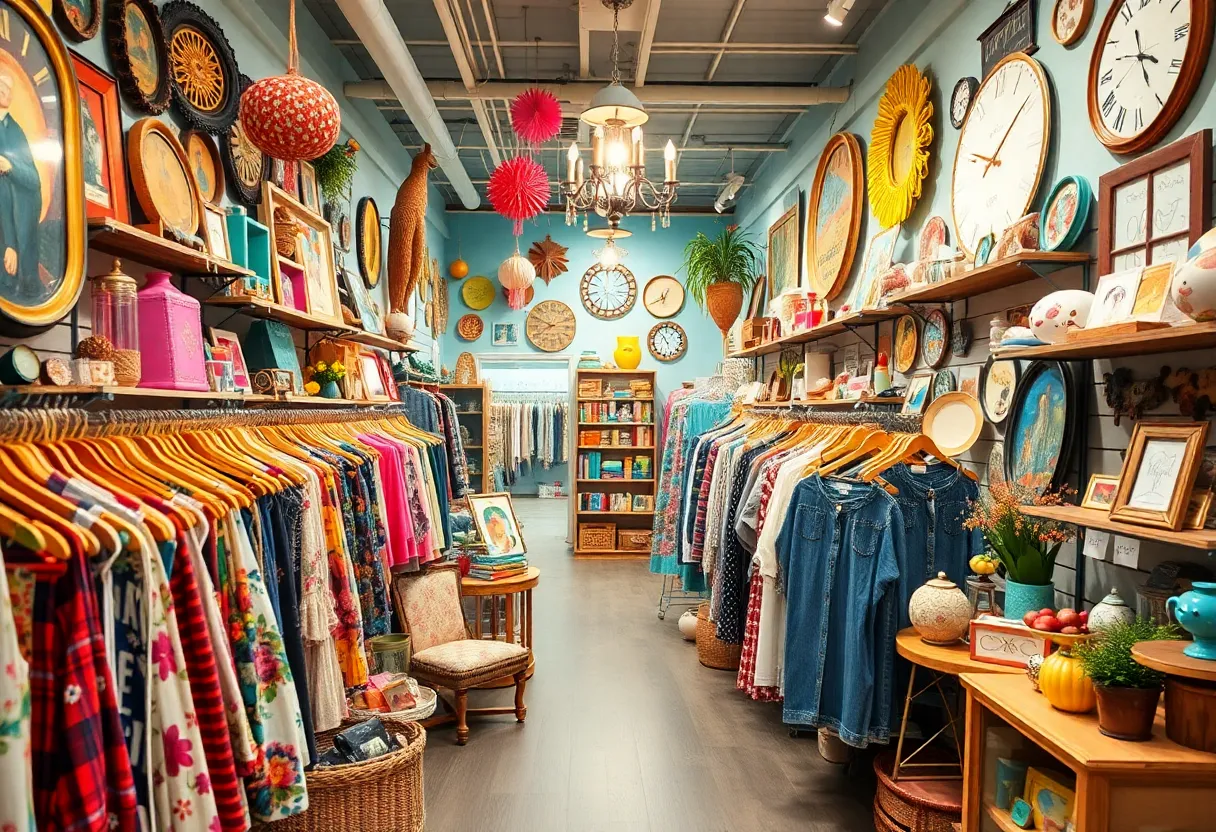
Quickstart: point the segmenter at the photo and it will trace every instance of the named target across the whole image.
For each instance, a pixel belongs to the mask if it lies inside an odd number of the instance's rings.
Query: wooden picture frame
[[[226,180],[225,170],[219,147],[212,135],[198,130],[187,130],[182,133],[180,139],[186,154],[188,165],[198,184],[200,193],[205,204],[219,207],[225,194]]]
[[[920,414],[932,399],[934,372],[922,371],[914,374],[908,379],[904,400],[900,413],[905,414],[911,414],[916,415]]]
[[[1114,501],[1120,480],[1120,476],[1103,474],[1091,474],[1087,487],[1081,502],[1081,508],[1109,511]]]
[[[370,293],[366,285],[357,273],[349,269],[342,269],[342,276],[349,295],[354,306],[354,310],[364,331],[379,335],[385,335],[385,328],[384,317],[372,300]]]
[[[1146,266],[1174,255],[1179,262],[1186,261],[1186,252],[1208,228],[1211,206],[1212,156],[1212,130],[1205,128],[1101,175],[1098,190],[1098,275],[1104,275],[1138,266]],[[1185,229],[1178,230],[1176,225],[1170,224],[1168,233],[1154,235],[1156,177],[1180,170],[1180,166],[1186,169],[1190,184]],[[1137,221],[1138,229],[1128,240],[1129,218],[1134,222],[1142,207],[1143,219]]]
[[[156,116],[168,109],[172,92],[169,51],[158,9],[152,0],[106,0],[106,34],[111,62],[123,96],[137,111]]]
[[[311,163],[304,161],[298,162],[299,170],[299,196],[301,203],[310,210],[318,214],[322,212],[319,188],[314,167]]]
[[[770,301],[789,289],[796,289],[800,287],[799,265],[800,261],[799,238],[799,204],[797,196],[794,205],[777,219],[767,230],[767,256],[768,297]]]
[[[231,262],[231,249],[227,225],[227,215],[225,211],[213,205],[204,204],[204,220],[208,252],[212,257],[225,262]]]
[[[489,554],[493,556],[520,555],[527,553],[526,545],[512,506],[511,494],[507,492],[494,492],[481,494],[472,494],[467,497],[475,526],[481,539],[486,546]],[[504,524],[500,535],[497,523]],[[495,529],[490,528],[491,522],[495,522]]]
[[[381,378],[383,382],[388,395],[391,401],[400,401],[400,396],[389,359],[383,353],[377,353],[377,358],[380,369]]]
[[[1135,424],[1120,475],[1120,485],[1110,512],[1111,519],[1140,525],[1177,531],[1181,529],[1201,460],[1209,426],[1209,422],[1172,423],[1142,421]]]
[[[269,228],[274,228],[274,212],[281,207],[304,229],[297,237],[298,265],[304,272],[307,291],[307,314],[313,318],[343,324],[332,240],[332,232],[328,223],[282,189],[270,182],[264,182],[262,199],[259,205],[259,220]],[[271,258],[271,275],[278,301],[282,304],[283,266],[281,256]]]
[[[759,317],[766,311],[767,297],[767,275],[762,274],[758,276],[752,288],[747,310],[746,317],[748,319]]]
[[[245,393],[252,392],[252,375],[245,360],[239,337],[233,332],[215,327],[208,327],[208,340],[212,347],[225,347],[231,352],[233,367],[233,377],[236,390]]]
[[[831,137],[821,153],[808,200],[805,241],[806,255],[806,284],[825,301],[837,298],[847,283],[856,254],[866,200],[864,168],[859,141],[852,133],[841,132]]]
[[[104,0],[88,0],[84,3],[79,0],[53,0],[53,16],[60,29],[68,39],[78,43],[90,40],[98,33],[101,23]]]
[[[72,52],[72,60],[80,90],[81,110],[83,121],[82,147],[84,152],[84,173],[87,218],[109,218],[124,223],[129,223],[128,181],[123,144],[123,133],[117,79],[80,55]]]
[[[132,182],[138,202],[151,226],[145,229],[157,236],[198,236],[207,244],[202,196],[183,147],[177,136],[166,123],[154,117],[138,120],[128,131],[127,140]]]
[[[360,373],[360,378],[363,388],[363,398],[368,401],[383,402],[391,400],[381,370],[379,358],[373,351],[359,351],[358,358]]]

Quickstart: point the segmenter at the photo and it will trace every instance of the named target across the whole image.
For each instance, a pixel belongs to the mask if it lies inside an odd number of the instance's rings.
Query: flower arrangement
[[[336,383],[342,380],[346,374],[346,370],[343,364],[339,361],[335,361],[328,365],[322,361],[313,366],[312,380],[321,384]]]
[[[349,192],[354,175],[358,167],[357,154],[361,148],[355,139],[350,138],[344,143],[335,145],[326,153],[312,162],[318,184],[325,200],[332,203],[340,201]]]
[[[982,531],[988,544],[1000,560],[1007,578],[1022,584],[1045,586],[1051,584],[1057,555],[1063,543],[1074,537],[1071,527],[1057,521],[1026,515],[1021,510],[1024,505],[1046,506],[1063,505],[1067,490],[1035,494],[1027,489],[1002,482],[992,484],[989,490],[989,499],[972,502],[970,514],[964,522],[966,529]]]

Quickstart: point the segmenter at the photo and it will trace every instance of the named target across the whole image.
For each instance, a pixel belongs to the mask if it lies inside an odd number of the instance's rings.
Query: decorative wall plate
[[[808,288],[824,300],[831,300],[838,296],[847,282],[856,252],[865,200],[865,179],[859,142],[851,133],[838,133],[830,138],[821,155],[809,197],[806,233],[806,269]]]
[[[457,323],[456,334],[462,339],[466,341],[475,341],[480,338],[484,331],[484,321],[478,314],[470,313],[462,316]]]
[[[935,401],[940,396],[949,393],[955,392],[957,388],[957,383],[955,375],[949,368],[940,370],[934,375],[933,384],[933,397]]]
[[[927,220],[921,231],[918,241],[917,256],[917,261],[934,260],[938,258],[940,248],[948,242],[948,229],[945,219],[940,216],[934,216]]]
[[[1006,481],[1038,493],[1058,487],[1063,481],[1068,468],[1074,430],[1076,393],[1068,365],[1064,362],[1034,361],[1019,382],[1004,435],[1004,460]]]
[[[895,323],[894,352],[894,366],[897,371],[904,374],[908,373],[915,364],[918,350],[918,323],[916,317],[910,314],[901,316]]]
[[[72,41],[81,42],[92,39],[97,33],[101,23],[103,0],[54,0],[53,10],[55,19],[63,33]]]
[[[336,201],[327,201],[324,206],[323,215],[326,221],[330,223],[333,233],[335,245],[343,252],[349,251],[353,236],[353,222],[350,215],[349,197],[342,197]]]
[[[468,279],[461,285],[461,296],[466,306],[473,310],[480,311],[486,309],[493,303],[496,293],[493,282],[487,277],[478,275]]]
[[[454,372],[455,384],[478,384],[478,376],[476,362],[473,354],[466,352],[461,352],[457,359]]]
[[[951,96],[951,103],[950,118],[952,126],[956,129],[961,128],[968,113],[979,83],[975,77],[963,77],[956,83]]]
[[[609,267],[597,264],[586,270],[580,285],[580,297],[586,310],[600,319],[610,320],[622,317],[632,309],[637,297],[637,286],[635,277],[629,269],[619,264]]]
[[[688,337],[683,327],[672,321],[666,321],[655,325],[650,331],[647,340],[648,350],[656,360],[663,362],[670,362],[680,359],[685,353],[688,346]]]
[[[34,0],[8,0],[4,3],[0,44],[10,88],[3,153],[13,166],[5,178],[5,250],[13,251],[0,270],[0,332],[20,338],[38,333],[65,317],[79,299],[85,271],[86,241],[81,98],[70,54],[48,17]]]
[[[1079,40],[1085,33],[1091,20],[1094,8],[1094,0],[1055,0],[1051,21],[1051,28],[1052,34],[1056,41],[1064,46],[1070,46]]]
[[[183,133],[181,139],[191,171],[198,184],[201,196],[205,203],[219,207],[225,192],[225,180],[223,164],[218,146],[210,135],[198,130],[190,130]]]
[[[1039,216],[1040,224],[1039,235],[1041,250],[1046,251],[1066,251],[1072,249],[1086,229],[1093,199],[1091,188],[1086,178],[1075,176],[1064,176],[1052,189]]]
[[[983,427],[983,416],[978,403],[973,397],[964,393],[942,390],[935,381],[934,397],[923,413],[922,430],[947,457],[954,458],[971,448],[978,439]],[[938,377],[951,371],[946,370],[939,373]]]
[[[201,234],[200,229],[203,213],[201,192],[192,172],[184,148],[172,130],[161,120],[149,117],[136,122],[128,131],[128,157],[136,196],[145,215],[150,221],[187,237]]]
[[[570,307],[559,301],[546,299],[528,312],[525,329],[528,340],[536,348],[546,352],[559,352],[569,347],[574,340],[577,326],[575,316]]]
[[[928,173],[929,149],[933,139],[932,117],[934,110],[930,97],[932,86],[931,81],[912,64],[899,67],[888,81],[872,129],[867,161],[868,198],[874,214],[883,229],[902,222],[910,215],[922,192],[923,182]]]
[[[548,285],[551,280],[568,270],[567,247],[563,246],[552,240],[550,235],[546,235],[543,241],[534,242],[529,249],[527,256],[535,268],[538,277]]]
[[[924,321],[919,338],[922,359],[927,366],[935,369],[941,366],[949,353],[950,331],[950,324],[944,311],[940,309],[932,309],[925,314]]]
[[[153,115],[162,113],[170,103],[172,84],[169,71],[170,61],[163,26],[156,7],[152,0],[108,0],[106,7],[106,28],[110,57],[122,94],[136,110]]]
[[[250,142],[239,116],[226,131],[219,137],[219,141],[227,182],[232,185],[238,200],[248,206],[256,206],[261,197],[261,183],[269,177],[272,160]],[[248,87],[253,82],[246,76],[241,76],[241,89]]]
[[[643,290],[643,302],[645,307],[654,317],[662,319],[672,318],[682,310],[685,300],[686,294],[684,285],[674,277],[665,275],[659,275],[648,281]]]
[[[241,92],[240,74],[234,53],[218,23],[198,6],[187,0],[171,0],[161,8],[161,17],[169,50],[173,95],[178,108],[187,122],[193,126],[214,133],[228,129],[237,117]]]
[[[980,392],[979,397],[986,419],[995,424],[1001,424],[1008,416],[1021,378],[1021,369],[1018,360],[1000,359],[995,356],[990,356],[983,369],[980,381]]]
[[[374,287],[379,283],[383,265],[383,250],[381,220],[375,200],[370,197],[362,197],[358,204],[355,221],[355,232],[358,261],[360,272],[369,287]]]

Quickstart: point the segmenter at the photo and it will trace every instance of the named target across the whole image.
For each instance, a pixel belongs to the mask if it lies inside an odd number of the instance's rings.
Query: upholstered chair
[[[461,579],[458,563],[443,563],[412,573],[399,573],[394,576],[393,591],[397,611],[405,630],[411,637],[411,673],[421,684],[454,692],[454,704],[441,697],[447,713],[433,717],[424,723],[427,728],[456,721],[458,745],[466,744],[469,734],[467,715],[514,715],[520,724],[527,718],[524,701],[525,677],[530,655],[525,647],[500,641],[470,638],[461,603]],[[515,684],[515,708],[491,708],[471,709],[467,707],[467,691],[506,676],[513,677]]]

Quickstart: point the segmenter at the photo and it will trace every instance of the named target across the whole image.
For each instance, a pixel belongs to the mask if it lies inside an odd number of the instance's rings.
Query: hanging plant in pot
[[[1179,633],[1172,625],[1160,626],[1147,619],[1137,618],[1129,622],[1119,622],[1106,629],[1102,634],[1076,646],[1075,650],[1087,675],[1094,684],[1097,700],[1099,729],[1104,735],[1128,741],[1146,741],[1151,739],[1156,710],[1165,679],[1164,674],[1138,663],[1130,651],[1137,642],[1179,639]]]
[[[687,273],[686,285],[690,294],[702,309],[707,311],[725,337],[738,317],[742,308],[744,295],[755,284],[759,254],[757,246],[737,225],[729,225],[713,239],[700,232],[686,245],[682,269]]]

